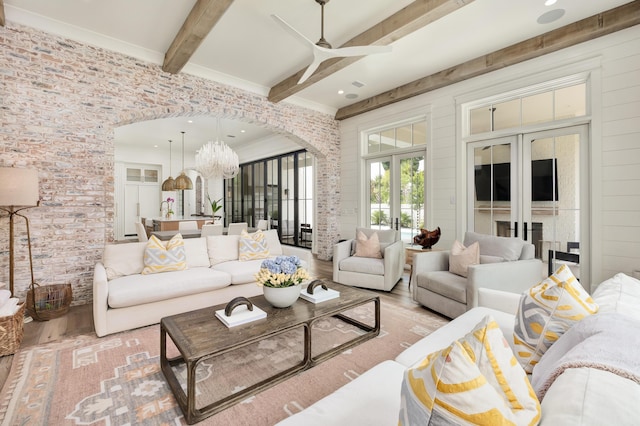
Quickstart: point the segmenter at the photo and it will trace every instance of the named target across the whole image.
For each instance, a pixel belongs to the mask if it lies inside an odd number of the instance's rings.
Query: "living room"
[[[42,284],[72,283],[74,306],[91,304],[93,296],[92,283],[95,264],[101,259],[105,244],[115,241],[116,201],[114,186],[114,129],[134,123],[173,117],[217,116],[258,124],[274,133],[282,134],[313,155],[316,163],[314,254],[320,261],[329,261],[336,241],[354,236],[355,227],[369,225],[367,159],[364,137],[374,131],[422,120],[426,123],[424,228],[443,230],[437,247],[447,249],[474,224],[469,198],[469,147],[487,138],[510,137],[567,127],[587,126],[588,134],[580,168],[580,201],[577,225],[580,248],[581,281],[589,292],[620,271],[630,275],[640,268],[639,188],[640,152],[638,148],[640,27],[636,24],[557,51],[340,120],[327,113],[289,103],[272,103],[264,95],[188,73],[168,74],[155,63],[15,22],[9,5],[19,7],[16,3],[5,0],[6,22],[1,30],[2,120],[3,144],[2,167],[38,168],[41,207],[26,210],[30,220],[35,279]],[[586,114],[544,126],[531,126],[477,136],[466,130],[466,120],[474,106],[490,103],[546,85],[566,85],[566,80],[587,85]],[[29,258],[22,241],[15,264],[15,294],[23,300],[30,285]],[[8,281],[9,239],[2,239],[3,281]],[[1,223],[3,235],[9,235],[6,217]]]

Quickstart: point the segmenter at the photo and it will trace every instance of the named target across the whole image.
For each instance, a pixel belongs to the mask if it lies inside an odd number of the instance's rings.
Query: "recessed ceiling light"
[[[158,148],[158,145],[154,145],[154,148]]]
[[[193,120],[188,120],[187,122],[191,124],[192,122],[193,124]]]
[[[544,4],[545,6],[549,6],[553,5],[558,1],[556,0],[546,0]]]
[[[554,9],[539,16],[537,20],[537,23],[542,24],[548,24],[556,21],[563,17],[565,13],[565,9]]]
[[[242,133],[244,133],[247,132],[243,129],[239,131]]]
[[[338,90],[338,94],[340,95],[344,94],[344,90]]]

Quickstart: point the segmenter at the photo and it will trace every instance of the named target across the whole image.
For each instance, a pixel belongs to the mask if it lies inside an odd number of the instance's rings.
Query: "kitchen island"
[[[203,224],[213,220],[212,216],[193,216],[189,217],[177,216],[173,216],[172,218],[160,217],[142,218],[142,222],[147,228],[149,234],[154,231],[174,231],[179,229],[179,223],[185,221],[197,221],[198,229],[201,229]],[[149,228],[147,220],[152,222],[152,226]]]

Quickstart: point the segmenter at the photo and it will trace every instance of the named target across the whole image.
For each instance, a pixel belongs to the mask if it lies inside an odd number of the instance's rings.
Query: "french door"
[[[468,189],[468,228],[477,232],[501,236],[519,237],[535,245],[535,255],[547,265],[551,262],[550,270],[554,270],[561,262],[556,259],[555,252],[578,254],[574,262],[567,262],[577,277],[589,288],[586,266],[588,258],[588,242],[585,238],[588,234],[588,127],[584,125],[517,135],[472,143],[468,144],[467,157],[469,168],[467,185]]]
[[[369,178],[367,211],[368,227],[382,229],[395,229],[399,231],[403,242],[411,243],[413,238],[424,225],[425,221],[425,178],[425,157],[424,150],[419,151],[373,158],[366,161],[366,165]]]

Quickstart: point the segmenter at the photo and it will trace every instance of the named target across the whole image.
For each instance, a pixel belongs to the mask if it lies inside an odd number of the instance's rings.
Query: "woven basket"
[[[23,338],[24,332],[24,321],[25,303],[22,303],[16,313],[11,316],[0,317],[0,356],[11,355],[15,353],[19,348]]]
[[[71,284],[66,284],[40,285],[35,283],[31,290],[28,291],[25,305],[27,313],[37,321],[45,321],[59,317],[67,313],[72,301],[72,291]]]

